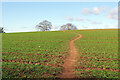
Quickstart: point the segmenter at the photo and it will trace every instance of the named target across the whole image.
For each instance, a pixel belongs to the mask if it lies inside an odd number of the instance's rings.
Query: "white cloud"
[[[80,17],[78,17],[77,16],[76,21],[83,21],[84,19]]]
[[[118,20],[118,8],[116,7],[112,9],[111,9],[109,13],[107,14],[107,18],[110,19]]]
[[[102,22],[90,20],[91,19],[86,19],[86,21],[90,22],[92,24],[102,24]]]
[[[94,7],[91,9],[87,8],[83,8],[82,12],[83,13],[81,14],[88,15],[92,14],[97,15],[108,10],[108,7],[103,7],[105,6],[101,7]]]
[[[91,24],[103,24],[100,22],[92,21]]]
[[[109,10],[109,7],[105,6],[101,6],[103,7],[99,7],[99,9],[101,12],[105,12],[105,11]]]
[[[52,28],[52,30],[56,29],[55,30],[60,28],[60,25],[53,25]]]
[[[82,21],[85,20],[81,17],[77,17],[75,18],[71,16],[66,16],[66,20],[71,21]]]
[[[71,21],[73,21],[74,20],[72,16],[66,16],[66,20]]]
[[[83,7],[82,14],[87,15],[92,14],[92,11],[88,8],[84,8]]]
[[[104,25],[104,28],[118,28],[118,25],[114,24],[115,25],[110,26],[112,25]]]
[[[56,28],[58,26],[54,25],[53,24],[52,28]]]
[[[93,10],[93,14],[97,15],[101,12],[100,11],[98,7],[94,7]]]

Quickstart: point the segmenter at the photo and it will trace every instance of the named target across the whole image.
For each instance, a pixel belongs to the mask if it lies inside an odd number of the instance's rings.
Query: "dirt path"
[[[75,33],[80,36],[70,41],[69,44],[70,49],[69,56],[68,55],[65,61],[63,66],[64,68],[62,75],[58,76],[61,78],[74,78],[74,73],[73,69],[75,69],[74,65],[77,60],[76,61],[77,54],[77,50],[74,44],[74,41],[82,37],[82,35]]]

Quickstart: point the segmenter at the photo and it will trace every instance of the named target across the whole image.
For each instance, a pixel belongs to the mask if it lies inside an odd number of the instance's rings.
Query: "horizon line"
[[[48,31],[22,31],[24,32],[21,31],[19,32],[5,32],[8,33],[18,33],[31,32],[48,32]],[[102,29],[76,29],[79,30],[104,30]],[[105,30],[118,29],[119,31],[120,28],[104,28]],[[51,30],[54,31],[63,31],[61,30]],[[52,31],[49,31],[49,33],[50,32]]]

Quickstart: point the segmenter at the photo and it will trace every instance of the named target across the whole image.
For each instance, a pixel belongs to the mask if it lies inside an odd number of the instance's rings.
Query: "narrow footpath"
[[[74,72],[73,69],[75,69],[75,63],[77,60],[76,59],[78,52],[77,54],[77,50],[74,44],[74,40],[75,41],[80,38],[82,37],[82,35],[75,33],[80,37],[78,37],[74,39],[69,42],[70,51],[69,54],[66,59],[63,66],[64,68],[62,75],[58,76],[61,78],[72,78],[76,77],[74,76]]]

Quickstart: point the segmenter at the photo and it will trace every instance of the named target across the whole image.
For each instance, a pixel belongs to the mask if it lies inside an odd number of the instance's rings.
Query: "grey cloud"
[[[66,16],[66,20],[71,21],[82,21],[85,20],[81,17],[77,17],[75,18],[71,16]]]
[[[71,21],[73,21],[74,20],[72,16],[66,16],[66,20]]]
[[[107,14],[107,18],[110,19],[118,20],[118,8],[117,7],[115,8],[111,9],[109,13]]]
[[[87,15],[92,14],[92,11],[91,10],[87,8],[83,8],[82,13],[82,14]]]
[[[85,19],[77,17],[76,20],[77,21],[83,21]]]
[[[83,15],[91,15],[89,14],[97,15],[103,12],[107,11],[108,7],[94,7],[91,9],[87,8],[83,8],[83,10],[81,11]]]

